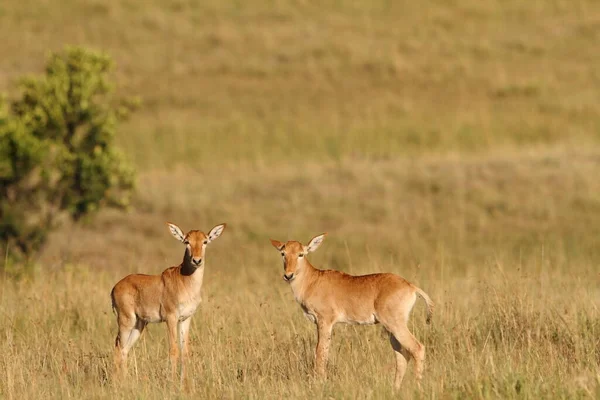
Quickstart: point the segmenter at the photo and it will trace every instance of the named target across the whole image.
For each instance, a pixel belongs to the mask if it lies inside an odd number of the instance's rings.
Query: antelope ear
[[[216,226],[212,228],[208,235],[208,241],[209,243],[219,237],[225,229],[226,225],[225,223],[217,225]]]
[[[182,231],[177,225],[170,223],[167,222],[167,224],[169,228],[172,235],[178,240],[182,242],[185,240],[185,236]]]
[[[283,249],[284,245],[285,244],[281,242],[276,240],[270,239],[271,243],[277,250],[281,251]]]
[[[320,246],[324,239],[327,234],[328,233],[324,233],[322,234],[314,237],[305,248],[306,252],[314,252]]]

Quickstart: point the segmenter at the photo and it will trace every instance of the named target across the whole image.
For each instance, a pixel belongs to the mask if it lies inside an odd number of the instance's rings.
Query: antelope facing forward
[[[425,351],[424,346],[412,335],[407,326],[409,315],[416,301],[417,295],[423,298],[428,306],[427,323],[430,323],[434,304],[426,293],[414,285],[397,275],[389,273],[381,273],[359,276],[354,276],[333,270],[319,270],[314,268],[306,258],[306,254],[314,251],[321,245],[326,233],[313,238],[306,246],[296,241],[289,241],[285,243],[271,239],[272,245],[280,251],[283,258],[284,273],[283,278],[290,284],[295,298],[308,318],[316,324],[318,333],[318,342],[316,350],[315,373],[321,377],[326,378],[326,367],[333,326],[337,323],[364,324],[368,325],[381,323],[390,334],[390,341],[396,355],[396,371],[394,385],[398,389],[402,382],[408,362],[413,357],[415,361],[417,381],[420,387],[424,365]]]
[[[116,284],[111,292],[112,306],[117,315],[118,333],[115,341],[114,358],[117,369],[124,376],[127,372],[127,356],[129,351],[140,336],[148,323],[166,322],[168,331],[172,376],[175,377],[179,358],[181,371],[181,377],[183,381],[183,358],[187,356],[188,348],[188,335],[191,318],[200,304],[205,262],[205,252],[207,244],[219,237],[227,224],[216,225],[207,235],[201,231],[193,230],[184,235],[178,226],[168,223],[172,235],[186,245],[183,261],[179,266],[168,268],[160,275],[148,275],[138,274],[128,275]]]

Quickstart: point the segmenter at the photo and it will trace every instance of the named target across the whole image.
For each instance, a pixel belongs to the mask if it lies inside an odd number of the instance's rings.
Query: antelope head
[[[183,243],[186,247],[186,251],[184,257],[184,262],[195,269],[203,265],[205,256],[206,246],[221,235],[227,224],[220,224],[211,229],[208,234],[198,230],[192,230],[185,234],[183,232],[177,225],[171,223],[167,223],[171,233],[175,238]]]

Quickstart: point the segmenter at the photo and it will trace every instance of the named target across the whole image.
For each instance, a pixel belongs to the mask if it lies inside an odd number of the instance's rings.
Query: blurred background
[[[275,1],[215,2],[64,1],[59,8],[45,0],[6,1],[0,10],[3,60],[0,90],[16,97],[16,83],[25,74],[42,74],[50,52],[61,52],[65,45],[79,45],[104,52],[116,63],[111,76],[118,94],[141,98],[141,107],[116,129],[115,142],[137,169],[137,189],[128,214],[102,215],[79,230],[77,242],[53,237],[45,262],[60,265],[65,259],[105,267],[105,246],[125,257],[161,265],[171,244],[163,220],[181,221],[184,229],[207,229],[222,220],[229,222],[238,246],[268,244],[267,235],[306,240],[320,231],[332,232],[329,240],[363,247],[383,242],[383,259],[398,258],[413,265],[431,257],[440,246],[449,247],[446,257],[457,257],[458,265],[480,260],[491,248],[521,257],[547,241],[554,250],[576,258],[579,246],[594,247],[600,197],[594,177],[600,125],[600,94],[599,9],[593,1],[514,2],[435,2],[424,6],[410,2],[281,2]],[[81,244],[88,237],[94,246]]]
[[[427,336],[434,360],[454,360],[464,349],[453,348],[451,342],[467,340],[475,353],[492,354],[456,371],[453,379],[432,382],[426,391],[472,397],[513,396],[515,384],[547,375],[550,383],[522,389],[531,396],[598,394],[600,272],[600,106],[600,3],[592,0],[480,1],[295,1],[259,0],[237,1],[154,0],[84,1],[11,0],[0,3],[0,92],[6,93],[7,115],[17,113],[24,90],[18,83],[24,75],[43,76],[52,54],[68,54],[67,45],[101,53],[114,62],[105,77],[116,88],[103,104],[115,104],[115,98],[135,99],[108,142],[119,151],[134,189],[119,210],[101,199],[81,217],[63,218],[48,234],[34,258],[34,269],[62,288],[65,274],[82,283],[90,317],[99,310],[109,313],[108,295],[113,284],[127,273],[157,274],[181,260],[183,248],[170,237],[165,221],[205,232],[218,223],[227,222],[227,232],[208,249],[205,316],[221,304],[276,304],[281,321],[264,315],[266,331],[273,324],[303,326],[300,337],[311,338],[313,333],[281,279],[280,260],[267,239],[308,241],[314,235],[328,231],[327,241],[312,257],[313,265],[357,274],[383,271],[396,272],[424,288],[439,305],[439,335]],[[254,389],[245,392],[243,380],[232,393],[254,396],[282,393],[279,386],[266,393],[247,370]],[[11,250],[7,245],[4,269],[13,277],[25,276],[21,260],[9,261]],[[101,327],[107,345],[92,344],[92,349],[106,349],[113,333],[112,316],[105,315]],[[366,363],[380,375],[376,362],[350,359],[343,362],[341,354],[336,364],[349,364],[349,383],[362,379],[352,375],[352,362]],[[8,310],[12,293],[25,296],[29,289],[20,287],[3,291]],[[510,358],[519,346],[527,346],[528,360]],[[299,382],[295,396],[322,395],[328,391],[308,392]],[[215,392],[200,392],[210,396],[229,386],[215,378]],[[491,392],[480,391],[482,381],[497,382]],[[487,336],[499,327],[512,332],[506,336]],[[461,324],[479,314],[478,328]],[[229,318],[244,318],[243,308],[232,310]],[[447,376],[448,366],[432,370],[432,375]],[[568,385],[559,378],[562,373],[571,374]],[[167,352],[158,345],[151,358]],[[421,309],[414,318],[423,330]],[[393,362],[386,343],[380,350]],[[356,387],[352,396],[370,396]],[[78,383],[100,379],[93,373]],[[496,360],[494,377],[487,361]],[[472,386],[456,383],[471,378]],[[94,328],[84,324],[79,333]],[[337,379],[347,379],[342,368]]]

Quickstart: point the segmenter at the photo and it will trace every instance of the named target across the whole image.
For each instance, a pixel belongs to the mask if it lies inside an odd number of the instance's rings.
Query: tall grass
[[[247,398],[371,398],[392,397],[394,355],[387,339],[377,327],[336,326],[328,382],[314,380],[311,374],[315,336],[314,326],[304,318],[281,274],[281,264],[266,238],[308,240],[315,232],[330,231],[326,243],[311,257],[315,265],[358,274],[377,271],[394,271],[425,288],[438,305],[432,326],[424,325],[424,308],[418,303],[411,320],[411,329],[428,348],[423,397],[460,398],[595,398],[600,394],[599,369],[600,363],[599,256],[595,243],[598,209],[597,157],[581,153],[577,157],[504,155],[493,159],[456,160],[316,163],[299,170],[295,167],[198,170],[185,169],[142,177],[137,209],[127,215],[106,212],[88,226],[69,226],[56,235],[39,262],[39,272],[2,281],[2,346],[0,394],[4,397],[126,397],[161,398],[165,396]],[[230,223],[226,234],[208,248],[204,300],[191,328],[190,379],[182,392],[168,379],[166,327],[153,324],[136,346],[130,359],[131,380],[121,385],[112,380],[111,350],[117,328],[108,301],[111,286],[127,272],[157,273],[181,260],[183,248],[170,236],[163,222],[168,218],[191,230],[223,221]],[[401,396],[419,396],[412,371],[407,375]]]

